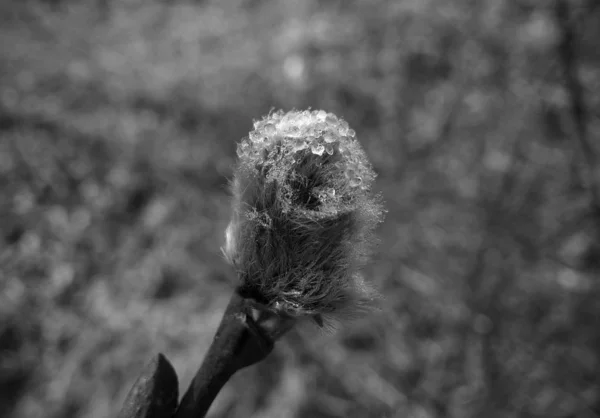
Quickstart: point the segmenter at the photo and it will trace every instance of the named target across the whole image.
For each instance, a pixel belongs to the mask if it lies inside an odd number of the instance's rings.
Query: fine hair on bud
[[[245,296],[278,313],[295,317],[312,316],[319,322],[350,315],[369,306],[377,294],[362,278],[361,269],[368,260],[374,243],[373,230],[382,221],[383,211],[380,196],[372,194],[371,187],[376,175],[353,131],[345,121],[330,113],[319,111],[305,111],[275,112],[254,123],[254,130],[237,145],[238,157],[231,186],[233,198],[232,217],[226,232],[225,257],[235,268],[240,281],[240,290]]]

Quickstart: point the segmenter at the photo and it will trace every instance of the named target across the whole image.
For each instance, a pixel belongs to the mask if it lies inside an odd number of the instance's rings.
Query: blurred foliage
[[[219,255],[228,214],[227,179],[231,172],[236,142],[250,130],[252,122],[273,108],[322,108],[344,117],[357,132],[375,166],[388,211],[377,259],[366,272],[384,295],[380,311],[328,335],[306,327],[289,334],[265,363],[242,372],[223,390],[212,410],[213,417],[592,417],[600,415],[600,220],[598,142],[600,131],[600,2],[592,0],[565,1],[568,14],[553,1],[537,0],[328,0],[141,1],[137,0],[6,0],[0,3],[0,336],[0,409],[3,417],[113,417],[142,366],[159,350],[168,355],[186,386],[209,345],[232,288],[232,273]]]

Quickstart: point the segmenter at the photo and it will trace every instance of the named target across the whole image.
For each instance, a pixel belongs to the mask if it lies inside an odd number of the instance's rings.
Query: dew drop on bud
[[[284,125],[288,125],[294,118],[294,116],[291,111],[288,113],[284,114],[280,121],[280,123]]]
[[[237,155],[241,158],[249,154],[249,148],[250,148],[247,142],[244,141],[239,144],[236,150]]]
[[[275,133],[276,131],[276,129],[275,125],[271,123],[267,123],[264,127],[264,133],[268,135],[271,135]]]
[[[324,153],[325,149],[325,147],[321,144],[317,143],[313,143],[311,146],[311,149],[312,153],[320,156]]]
[[[322,122],[317,122],[315,125],[315,129],[318,131],[322,132],[326,130],[327,129],[327,125],[326,123],[321,121]]]
[[[330,113],[328,115],[327,113],[325,120],[328,124],[335,125],[337,124],[337,118],[334,114]]]
[[[356,133],[353,129],[349,129],[346,134],[350,139],[352,139],[356,137]]]
[[[352,178],[351,177],[349,184],[352,187],[356,187],[360,186],[362,182],[362,178],[357,176]]]
[[[327,143],[331,143],[336,141],[337,139],[336,135],[331,132],[326,132],[323,136],[324,141]]]
[[[340,155],[344,158],[348,158],[351,154],[350,150],[348,148],[344,147],[340,144],[339,149]]]
[[[295,137],[299,136],[300,132],[300,128],[299,130],[298,126],[291,126],[288,131],[288,135],[291,136]]]
[[[316,115],[317,119],[321,121],[324,121],[326,119],[327,115],[328,114],[324,111],[322,110],[318,110]]]
[[[301,138],[297,138],[294,142],[292,148],[293,152],[295,152],[303,150],[307,148],[307,144],[305,140]]]
[[[325,151],[327,154],[332,155],[334,152],[334,148],[332,144],[329,143],[325,145]]]
[[[348,123],[344,120],[340,119],[339,122],[339,130],[341,135],[347,135],[349,128],[350,130]]]

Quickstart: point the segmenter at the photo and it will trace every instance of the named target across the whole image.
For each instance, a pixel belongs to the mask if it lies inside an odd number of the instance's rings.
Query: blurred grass
[[[228,217],[227,181],[233,163],[235,145],[270,108],[322,108],[344,117],[357,132],[375,167],[388,212],[376,261],[365,271],[385,296],[380,311],[329,335],[304,327],[286,337],[266,363],[242,372],[224,389],[212,411],[213,417],[401,417],[540,416],[591,417],[600,414],[598,356],[600,352],[599,303],[600,218],[579,172],[586,167],[573,135],[573,122],[557,49],[561,31],[548,1],[331,1],[255,0],[172,2],[122,0],[6,1],[0,6],[0,103],[0,410],[5,417],[98,417],[115,415],[136,375],[155,352],[162,351],[173,361],[184,389],[212,338],[235,279],[219,254]],[[572,1],[579,72],[586,95],[588,136],[597,140],[600,72],[596,44],[600,13],[595,1]]]

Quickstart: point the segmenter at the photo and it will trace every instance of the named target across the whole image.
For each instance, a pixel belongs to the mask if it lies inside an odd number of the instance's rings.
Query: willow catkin
[[[242,293],[275,312],[296,317],[311,316],[329,319],[355,312],[369,305],[376,294],[361,276],[360,269],[367,261],[374,241],[372,231],[384,216],[380,198],[370,191],[375,174],[354,132],[345,121],[332,114],[320,111],[273,112],[254,124],[254,129],[237,147],[238,158],[232,183],[233,204],[232,217],[226,232],[225,257],[236,268]]]

